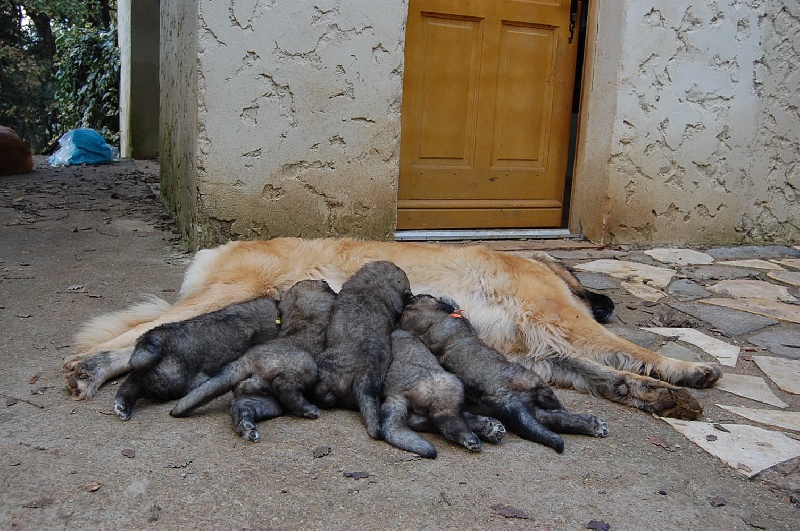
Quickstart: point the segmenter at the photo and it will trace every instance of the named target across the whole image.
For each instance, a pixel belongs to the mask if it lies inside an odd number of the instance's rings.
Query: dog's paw
[[[653,413],[665,417],[689,420],[695,420],[703,413],[703,407],[690,391],[686,389],[676,388],[664,388],[659,390],[659,396],[653,407]]]
[[[63,364],[65,381],[68,389],[75,400],[86,399],[91,399],[96,395],[99,386],[96,376],[99,366],[100,361],[96,358],[103,355],[99,354],[92,357],[87,357],[80,355],[71,356],[65,360]]]
[[[246,420],[242,420],[237,426],[237,432],[246,440],[256,443],[260,441],[260,434],[256,426],[251,422]]]
[[[610,431],[606,422],[603,419],[595,417],[595,427],[594,431],[592,435],[596,437],[601,438],[605,437],[609,435]]]
[[[712,387],[722,376],[723,372],[720,365],[711,363],[697,363],[692,370],[687,372],[675,385],[701,389]]]
[[[296,415],[302,418],[316,419],[320,417],[320,409],[312,405],[308,405],[296,412]]]
[[[499,444],[506,434],[506,428],[499,420],[492,418],[488,418],[486,423],[478,434],[482,438],[488,442],[495,444]]]
[[[114,412],[120,419],[126,421],[131,419],[133,413],[133,410],[132,406],[126,405],[124,402],[117,400],[114,405]]]
[[[473,433],[471,433],[464,438],[461,442],[462,446],[469,450],[473,452],[481,452],[482,446],[479,437]]]

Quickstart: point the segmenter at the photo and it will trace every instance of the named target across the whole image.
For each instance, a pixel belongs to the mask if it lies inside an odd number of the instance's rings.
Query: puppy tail
[[[252,372],[247,361],[241,358],[226,366],[213,377],[192,390],[185,396],[179,400],[170,412],[172,417],[183,417],[193,410],[230,391],[240,382],[252,376]]]
[[[171,305],[160,297],[150,296],[146,301],[132,306],[124,310],[103,315],[94,318],[87,322],[76,334],[74,340],[76,351],[84,351],[110,340],[139,325],[155,320],[170,309]]]
[[[162,359],[162,342],[160,338],[152,334],[144,334],[137,343],[129,362],[132,370],[146,370],[156,365]]]
[[[389,398],[381,407],[380,412],[382,433],[385,441],[394,446],[403,450],[415,453],[424,458],[434,459],[437,455],[437,450],[432,444],[408,427],[408,409],[404,399]]]
[[[369,436],[374,439],[382,439],[380,420],[380,396],[383,385],[379,382],[374,382],[367,378],[363,378],[361,382],[357,383],[355,387],[355,397],[360,412],[364,420]]]

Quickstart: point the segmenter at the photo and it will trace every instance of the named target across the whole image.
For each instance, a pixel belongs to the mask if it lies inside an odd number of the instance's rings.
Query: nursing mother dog
[[[172,305],[156,299],[96,318],[86,324],[76,337],[77,351],[63,362],[67,384],[75,398],[91,398],[102,384],[129,371],[131,350],[138,336],[159,325],[192,317],[262,296],[274,297],[300,280],[325,279],[335,291],[364,265],[372,261],[392,261],[408,275],[413,293],[425,293],[454,300],[466,311],[480,339],[502,354],[539,374],[547,383],[564,388],[573,388],[661,416],[696,419],[703,408],[687,388],[710,388],[723,374],[716,364],[678,360],[659,355],[611,333],[594,319],[608,319],[614,306],[607,297],[586,291],[571,274],[551,261],[526,258],[477,245],[461,246],[403,242],[382,242],[347,239],[276,238],[271,240],[231,242],[212,249],[199,251],[185,275],[178,300]]]

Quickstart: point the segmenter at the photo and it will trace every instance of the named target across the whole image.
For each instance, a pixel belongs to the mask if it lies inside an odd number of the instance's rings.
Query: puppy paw
[[[481,438],[491,443],[496,444],[500,443],[506,434],[505,426],[498,420],[493,418],[488,418],[485,425],[479,434]]]
[[[473,452],[481,452],[482,446],[479,437],[473,433],[468,435],[461,443],[465,448]]]
[[[75,400],[86,399],[90,399],[94,397],[98,391],[99,385],[97,374],[104,359],[103,352],[87,358],[81,355],[75,355],[66,359],[63,364],[65,381],[68,389]]]
[[[695,420],[703,413],[703,408],[699,402],[689,390],[678,388],[670,388],[666,389],[659,389],[659,396],[653,407],[652,412],[660,416],[674,418],[690,420]]]
[[[245,420],[240,422],[237,426],[237,432],[246,440],[256,443],[260,441],[260,434],[256,426],[251,422]]]
[[[599,418],[595,418],[595,422],[596,426],[595,425],[594,431],[592,435],[596,437],[601,438],[605,437],[609,435],[610,431],[607,424],[603,419]]]
[[[114,405],[114,412],[120,419],[126,421],[131,419],[133,413],[133,407],[128,405],[121,401],[116,401]]]
[[[316,419],[320,417],[320,410],[314,406],[310,406],[302,411],[300,415],[297,415],[305,418],[312,419]]]
[[[693,370],[683,376],[676,384],[676,385],[700,389],[708,388],[712,386],[722,377],[723,373],[720,365],[716,364],[710,364],[702,363],[695,366]]]

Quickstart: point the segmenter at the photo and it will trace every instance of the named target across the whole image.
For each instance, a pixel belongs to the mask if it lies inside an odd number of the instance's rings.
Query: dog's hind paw
[[[500,443],[507,433],[505,427],[499,420],[492,418],[488,418],[483,430],[478,434],[481,438],[491,443],[496,444]]]
[[[96,359],[103,354],[99,354],[92,357],[87,357],[80,355],[71,356],[65,360],[63,364],[65,381],[68,389],[75,400],[86,399],[92,399],[96,394],[99,387],[99,383],[96,374],[100,367],[100,360]]]
[[[659,389],[659,399],[654,403],[652,412],[660,416],[674,418],[690,420],[695,420],[703,413],[703,407],[690,391],[686,389],[676,388]]]
[[[596,426],[594,431],[593,436],[600,438],[608,437],[610,431],[607,424],[604,420],[600,418],[596,418]]]
[[[116,401],[114,405],[114,412],[120,419],[125,421],[129,420],[132,416],[133,412],[132,407],[129,407],[121,401]]]
[[[256,426],[251,422],[246,420],[242,420],[237,426],[237,432],[246,440],[256,443],[260,442],[260,434]]]

